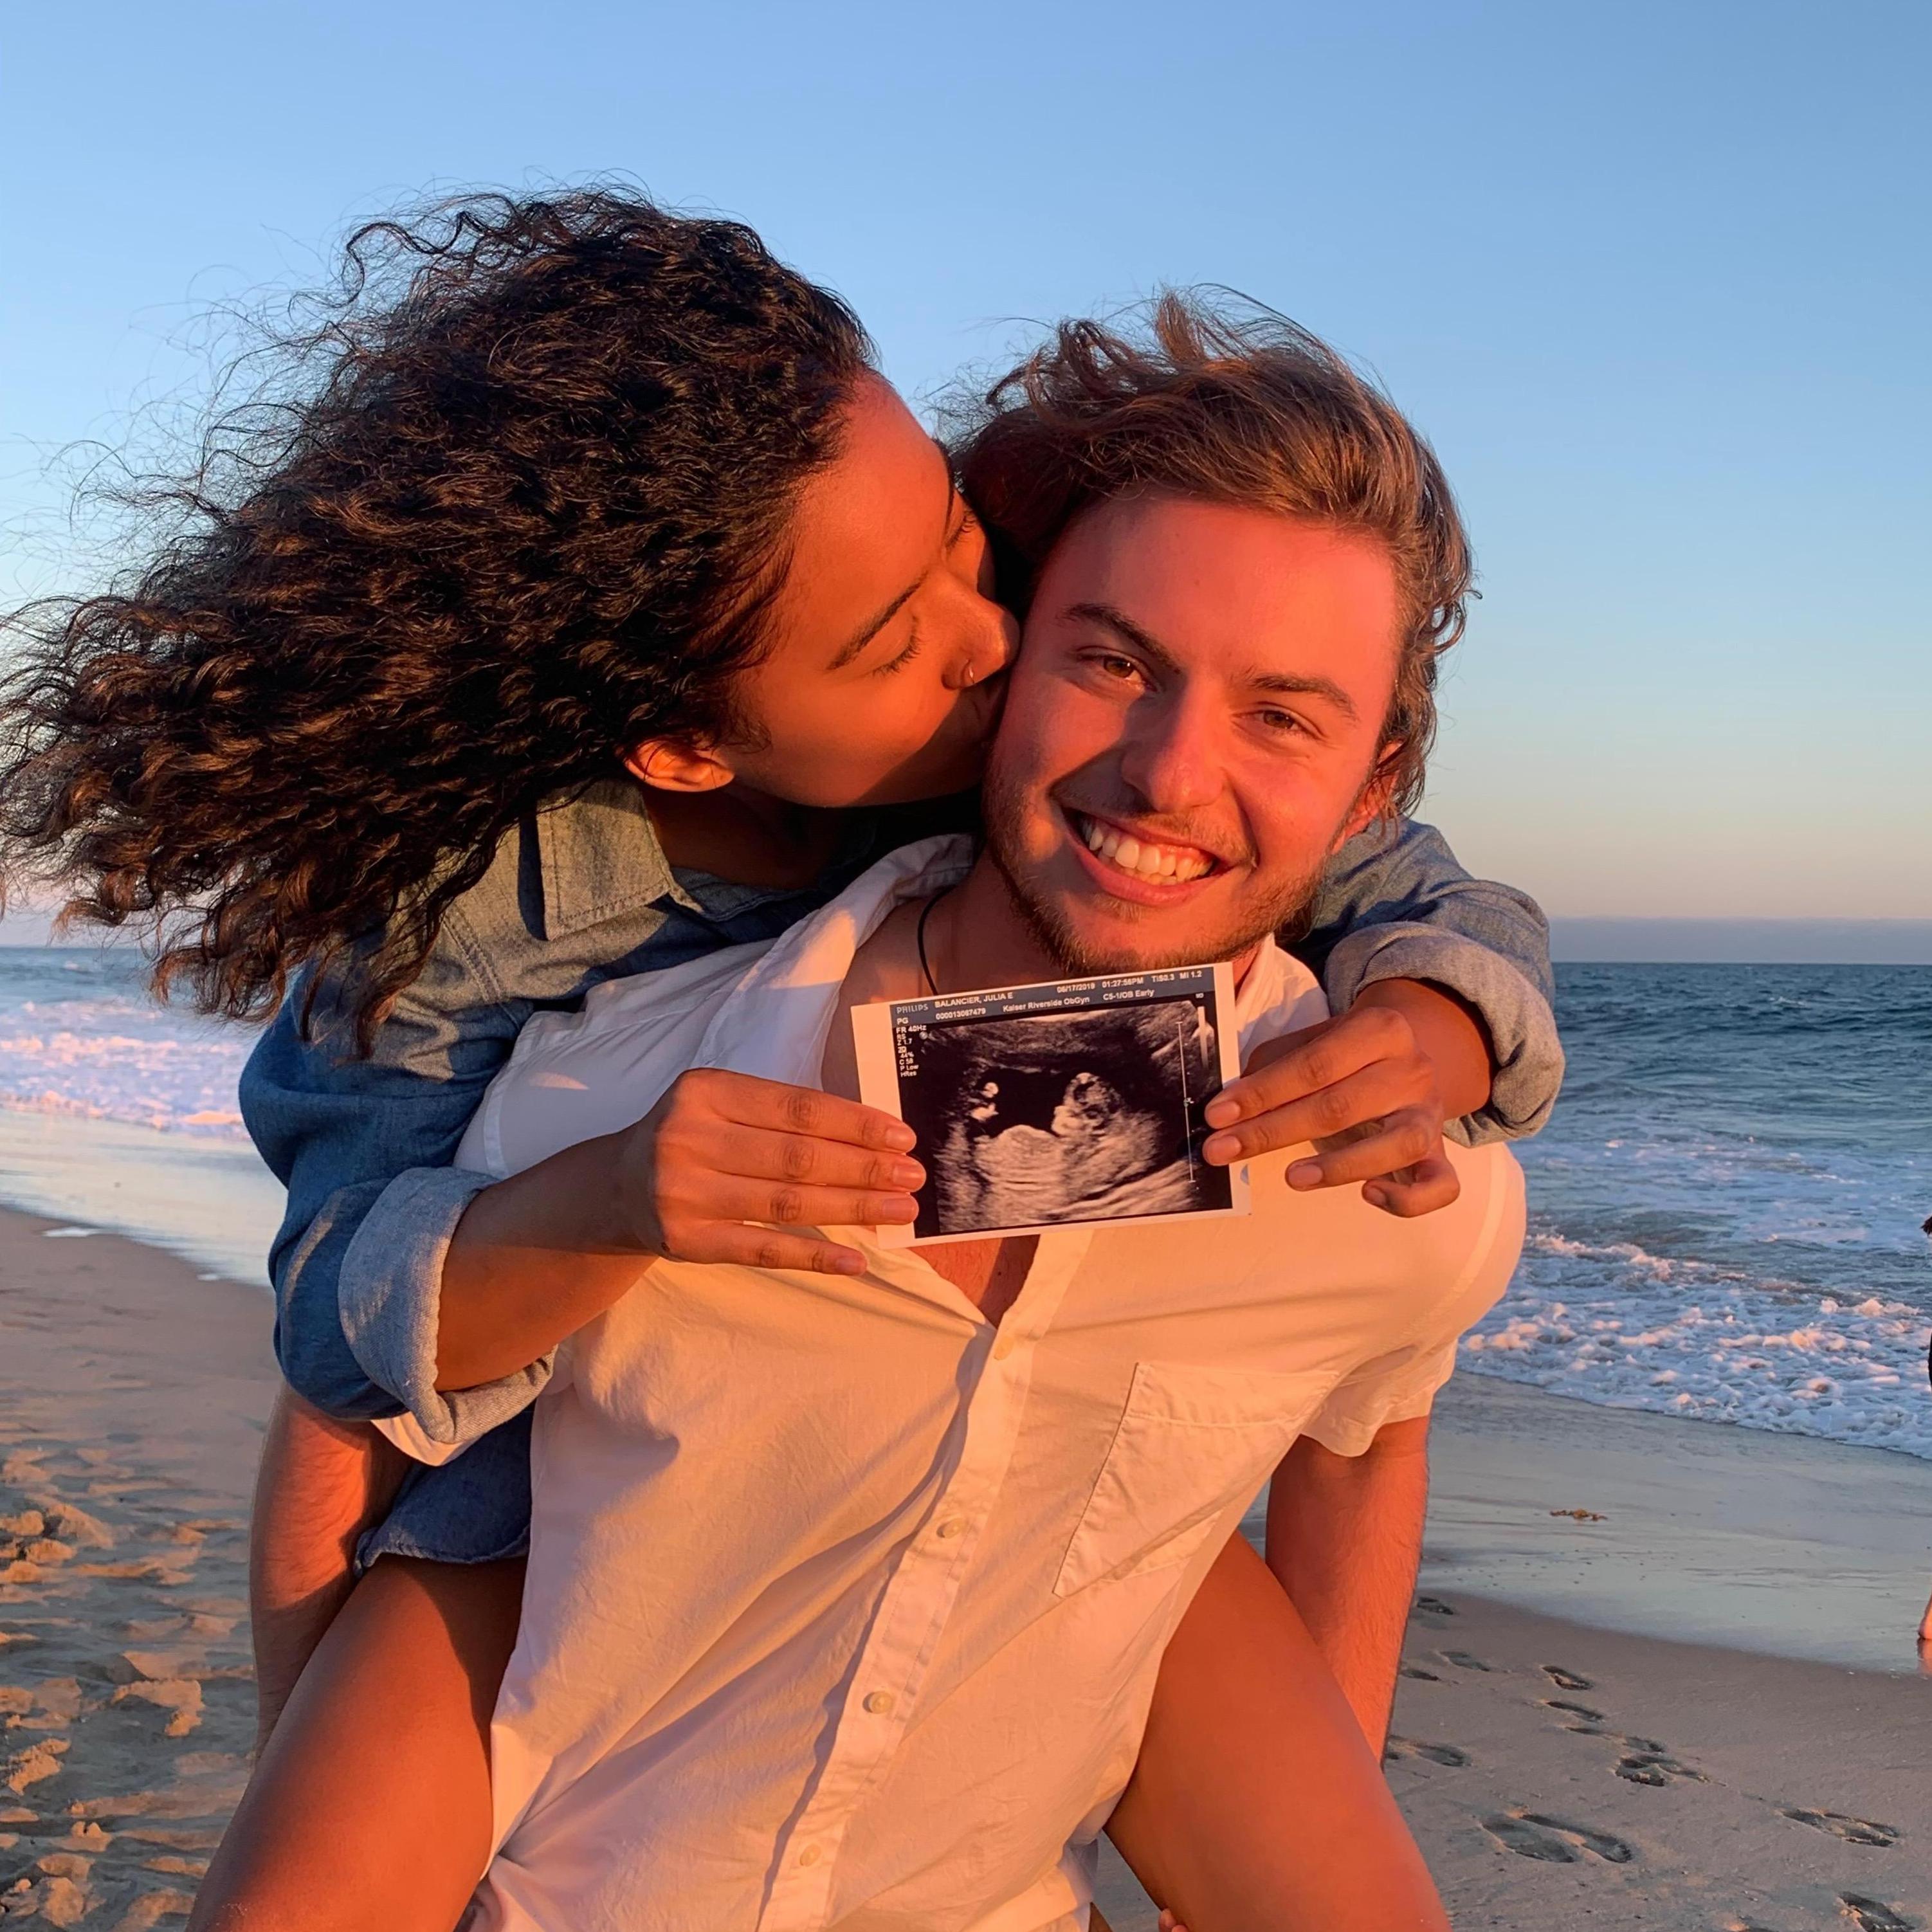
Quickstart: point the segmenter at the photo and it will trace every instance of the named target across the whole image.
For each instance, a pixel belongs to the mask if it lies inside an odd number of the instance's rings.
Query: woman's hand
[[[905,1155],[916,1136],[895,1118],[838,1096],[732,1072],[700,1069],[684,1074],[635,1126],[574,1144],[477,1194],[459,1222],[443,1263],[436,1316],[436,1388],[443,1391],[472,1388],[523,1370],[616,1302],[658,1257],[849,1274],[862,1271],[865,1260],[854,1248],[788,1228],[912,1222],[923,1169]]]
[[[723,1070],[698,1070],[683,1074],[638,1125],[616,1136],[613,1172],[617,1198],[640,1250],[684,1261],[739,1262],[758,1267],[854,1274],[866,1266],[859,1251],[842,1244],[781,1231],[788,1228],[910,1223],[916,1216],[914,1192],[926,1178],[921,1165],[908,1156],[916,1138],[911,1129],[886,1113],[834,1095]]]
[[[1202,1150],[1210,1163],[1225,1165],[1310,1142],[1318,1153],[1288,1168],[1288,1184],[1300,1191],[1359,1183],[1369,1203],[1401,1217],[1421,1215],[1450,1204],[1460,1195],[1460,1181],[1442,1148],[1443,1122],[1475,1111],[1487,1101],[1492,1069],[1489,1041],[1472,1011],[1454,996],[1422,982],[1387,980],[1366,986],[1349,1012],[1258,1046],[1241,1077],[1209,1103],[1205,1117],[1214,1132]]]

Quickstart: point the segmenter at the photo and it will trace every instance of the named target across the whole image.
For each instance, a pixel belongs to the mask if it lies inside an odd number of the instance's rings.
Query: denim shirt
[[[356,1054],[335,987],[318,987],[306,1034],[300,1020],[306,988],[292,996],[257,1044],[241,1082],[242,1111],[260,1151],[289,1190],[286,1215],[272,1252],[278,1358],[292,1386],[324,1411],[347,1418],[413,1414],[433,1441],[452,1442],[520,1414],[549,1376],[548,1360],[476,1390],[438,1393],[434,1384],[436,1300],[443,1257],[460,1214],[488,1178],[448,1166],[483,1092],[533,1012],[574,1005],[599,981],[662,969],[724,946],[771,938],[838,892],[878,855],[930,826],[891,814],[862,823],[827,874],[804,891],[754,889],[671,868],[658,842],[638,788],[615,781],[542,808],[505,838],[485,878],[452,906],[427,967],[381,1024],[367,1058]],[[1402,976],[1450,988],[1482,1014],[1498,1069],[1489,1105],[1449,1130],[1465,1144],[1533,1133],[1547,1118],[1562,1076],[1544,919],[1532,900],[1510,887],[1470,878],[1432,828],[1406,820],[1360,835],[1330,865],[1308,938],[1292,949],[1322,978],[1333,1011],[1342,1012],[1370,980]]]

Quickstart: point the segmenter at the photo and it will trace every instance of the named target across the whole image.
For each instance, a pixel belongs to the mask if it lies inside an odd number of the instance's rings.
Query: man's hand
[[[1366,1201],[1400,1217],[1423,1215],[1451,1204],[1460,1195],[1460,1182],[1442,1148],[1443,1122],[1478,1109],[1487,1100],[1492,1067],[1488,1039],[1471,1010],[1454,997],[1422,982],[1389,980],[1370,984],[1348,1013],[1260,1046],[1238,1080],[1208,1105],[1204,1118],[1214,1132],[1202,1150],[1210,1163],[1225,1165],[1304,1142],[1314,1142],[1318,1154],[1288,1168],[1288,1184],[1300,1191],[1360,1182]]]
[[[916,1138],[911,1129],[886,1113],[833,1095],[716,1069],[684,1073],[642,1121],[614,1138],[613,1172],[617,1197],[638,1250],[677,1259],[846,1274],[862,1271],[863,1256],[845,1245],[778,1232],[782,1227],[911,1223],[917,1214],[913,1193],[926,1178],[919,1162],[908,1157]]]

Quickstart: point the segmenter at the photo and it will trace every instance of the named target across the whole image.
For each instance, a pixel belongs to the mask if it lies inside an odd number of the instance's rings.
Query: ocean
[[[1504,1302],[1465,1340],[1462,1366],[1593,1402],[1833,1438],[1932,1458],[1932,1406],[1924,1363],[1932,1318],[1932,1245],[1920,1228],[1932,1210],[1932,967],[1566,964],[1558,967],[1558,1004],[1570,1070],[1551,1127],[1519,1149],[1530,1181],[1531,1232],[1523,1262]],[[248,1149],[235,1098],[252,1030],[155,1006],[142,991],[141,962],[126,952],[82,948],[0,948],[0,1197],[86,1227],[111,1226],[195,1256],[218,1270],[259,1281],[278,1192]]]
[[[1932,1402],[1926,1376],[1932,1247],[1921,1226],[1932,1213],[1932,968],[1917,966],[1558,964],[1558,1015],[1570,1069],[1552,1125],[1520,1149],[1528,1180],[1531,1234],[1510,1293],[1464,1344],[1463,1366],[1602,1403],[1822,1436],[1932,1458]]]

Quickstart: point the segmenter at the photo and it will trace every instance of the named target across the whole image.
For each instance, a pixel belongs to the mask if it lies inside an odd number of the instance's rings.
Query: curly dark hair
[[[428,958],[446,908],[479,880],[507,829],[543,797],[618,774],[626,754],[662,734],[729,734],[734,678],[756,658],[798,491],[836,452],[844,404],[872,356],[863,328],[842,301],[778,262],[746,226],[669,213],[627,188],[602,186],[534,196],[469,196],[364,225],[346,240],[337,280],[271,340],[268,380],[204,429],[193,472],[158,492],[176,513],[166,536],[100,595],[40,601],[7,619],[18,660],[0,681],[0,886],[58,880],[69,916],[148,932],[160,991],[184,983],[202,1010],[245,1017],[278,1003],[298,966],[353,966],[362,1042]]]
[[[995,542],[1005,601],[1023,611],[1040,567],[1061,534],[1088,508],[1136,491],[1162,492],[1273,511],[1374,536],[1386,545],[1395,568],[1406,618],[1396,684],[1384,734],[1389,748],[1374,776],[1387,784],[1386,814],[1407,812],[1419,802],[1436,727],[1438,660],[1461,636],[1473,577],[1469,543],[1453,496],[1434,452],[1392,402],[1330,346],[1283,316],[1216,292],[1190,291],[1161,296],[1136,327],[1080,320],[1060,323],[1048,343],[981,396],[953,404],[952,442],[964,487]]]

